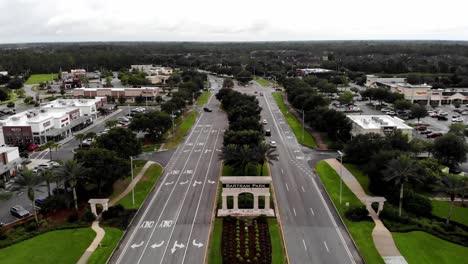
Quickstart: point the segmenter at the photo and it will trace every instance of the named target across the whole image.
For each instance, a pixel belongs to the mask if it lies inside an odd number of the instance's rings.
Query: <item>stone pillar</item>
[[[238,206],[238,195],[234,195],[233,198],[233,208],[234,210],[238,210],[239,209]]]
[[[107,203],[103,203],[103,212],[108,210],[108,203],[106,202]]]
[[[91,210],[94,215],[97,216],[96,205],[97,204],[91,204]]]
[[[223,193],[222,198],[222,208],[223,210],[227,210],[228,209],[227,206],[227,198]]]
[[[379,202],[378,210],[377,214],[378,216],[383,209],[384,203],[384,202]]]
[[[270,194],[269,194],[265,196],[265,210],[269,210],[270,208]]]
[[[258,200],[259,196],[258,195],[254,195],[254,203],[253,208],[254,210],[258,210],[259,208],[259,202],[258,204],[259,198]]]

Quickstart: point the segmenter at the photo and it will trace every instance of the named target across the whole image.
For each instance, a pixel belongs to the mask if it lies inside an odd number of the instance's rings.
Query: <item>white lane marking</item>
[[[315,214],[312,208],[309,208],[313,216],[314,214],[315,216]]]
[[[199,248],[203,246],[205,244],[201,243],[197,243],[195,239],[194,239],[192,243],[194,247],[195,246]]]
[[[285,184],[287,191],[289,191],[289,188],[287,183]]]
[[[142,241],[138,244],[132,244],[131,247],[132,249],[140,247],[143,245],[144,241]]]
[[[177,242],[176,240],[171,250],[172,255],[177,249],[178,248],[183,248],[186,246],[183,244],[178,244],[178,240]]]
[[[284,172],[282,168],[281,171],[284,176]]]
[[[323,242],[328,253],[329,252],[330,252],[326,242],[324,240]]]
[[[166,182],[164,185],[168,186],[166,185],[171,185],[175,182],[173,181],[169,182]]]
[[[156,243],[152,245],[151,244],[151,248],[154,248],[152,249],[157,248],[158,248],[162,246],[163,245],[165,241],[164,240],[158,244]]]
[[[303,186],[301,186],[302,191],[305,192],[305,190]]]
[[[208,180],[209,185],[210,184],[214,184],[216,182],[214,181]]]
[[[188,180],[187,180],[183,182],[178,183],[181,185],[184,185],[188,183],[190,181]]]
[[[160,228],[164,228],[171,227],[173,223],[173,221],[171,220],[163,220],[165,221],[161,221],[161,223],[159,225]]]
[[[155,222],[153,221],[144,221],[140,226],[140,228],[151,228],[153,227]]]
[[[197,186],[195,185],[202,184],[202,182],[199,182],[195,180],[192,186],[195,187]]]
[[[295,208],[293,208],[293,212],[295,216],[297,216]]]
[[[305,249],[305,251],[307,251],[307,247],[304,239],[302,239],[303,245]]]

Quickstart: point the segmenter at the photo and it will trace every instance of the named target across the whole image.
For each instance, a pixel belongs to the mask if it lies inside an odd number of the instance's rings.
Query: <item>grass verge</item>
[[[205,105],[208,101],[211,95],[211,92],[206,91],[201,94],[201,95],[198,99],[196,104],[197,106],[201,106]]]
[[[208,264],[222,264],[222,258],[221,245],[223,226],[223,218],[215,218],[213,232],[212,230],[209,252],[208,260]]]
[[[371,193],[369,190],[369,179],[368,175],[363,172],[359,167],[353,164],[346,163],[342,164],[350,171],[360,184],[363,189],[364,189],[365,193],[369,195]]]
[[[161,144],[149,144],[151,145],[146,145],[142,146],[142,151],[145,152],[151,152],[156,151],[160,148]]]
[[[26,84],[38,84],[41,82],[52,81],[57,78],[58,78],[58,74],[54,73],[52,74],[32,74],[25,83]]]
[[[103,227],[106,233],[98,248],[93,253],[88,260],[87,264],[102,264],[106,262],[112,253],[115,247],[116,247],[124,232],[120,229],[109,227]]]
[[[281,264],[286,263],[286,260],[284,252],[284,248],[282,244],[282,239],[278,223],[276,218],[269,218],[267,219],[269,228],[271,244],[272,248],[272,264]]]
[[[111,200],[117,196],[125,190],[129,184],[131,180],[131,175],[129,175],[129,176],[122,179],[116,181],[113,186],[113,192],[108,199],[112,199]],[[148,161],[144,160],[134,160],[133,162],[134,169],[134,173],[135,177],[139,173],[146,163]]]
[[[302,138],[302,134],[303,128],[302,124],[299,122],[293,114],[289,112],[285,104],[284,104],[282,96],[280,92],[274,92],[272,94],[277,104],[288,123],[291,128],[293,131],[299,143],[306,146],[314,148],[318,147],[315,141],[315,140],[312,136],[308,131],[304,131],[304,138]]]
[[[162,173],[163,169],[159,164],[153,164],[146,170],[143,176],[140,180],[136,185],[134,191],[135,200],[135,204],[132,204],[132,196],[131,192],[121,199],[118,204],[121,204],[124,208],[129,209],[135,209],[139,208],[149,193],[160,177]]]
[[[268,80],[266,80],[260,77],[255,77],[254,80],[260,84],[260,85],[264,87],[268,87],[272,85],[271,84]]]
[[[173,148],[182,142],[184,138],[188,133],[191,128],[194,124],[199,114],[199,112],[195,110],[193,110],[186,115],[180,123],[176,129],[175,134],[176,135],[169,137],[164,147],[167,149]]]
[[[451,220],[465,225],[468,226],[468,208],[455,205],[454,204],[452,211],[452,213]],[[447,217],[449,212],[450,204],[448,201],[442,201],[432,200],[432,207],[433,205],[432,214],[434,215],[442,218],[446,218]]]
[[[376,249],[372,237],[372,231],[375,225],[372,221],[352,222],[345,217],[345,213],[347,209],[346,203],[349,202],[349,208],[361,206],[363,205],[345,184],[343,184],[342,195],[342,204],[339,203],[339,176],[335,170],[330,165],[324,161],[319,161],[316,166],[315,169],[332,200],[355,242],[366,263],[384,263],[382,258]]]
[[[0,263],[5,264],[20,264],[24,263],[33,264],[55,263],[68,264],[68,263],[73,264],[77,262],[95,237],[95,232],[90,228],[80,228],[78,229],[74,229],[60,230],[48,232],[35,237],[0,250]]]
[[[398,248],[409,264],[417,264],[421,263],[430,264],[452,264],[465,263],[468,258],[468,251],[466,247],[451,243],[421,231],[413,231],[415,232],[401,233],[392,233],[393,237]]]

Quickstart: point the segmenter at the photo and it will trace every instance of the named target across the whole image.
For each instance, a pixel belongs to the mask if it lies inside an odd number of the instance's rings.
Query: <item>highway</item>
[[[126,263],[130,264],[147,263],[203,263],[209,234],[211,220],[221,166],[219,156],[222,146],[224,132],[227,127],[227,119],[223,111],[219,110],[219,102],[212,96],[207,104],[214,112],[206,112],[202,111],[190,133],[182,144],[176,149],[155,189],[137,214],[132,225],[111,258],[109,263]],[[210,81],[216,93],[221,83],[210,76]]]
[[[319,178],[315,175],[307,160],[318,160],[329,157],[331,153],[320,153],[301,146],[298,142],[272,96],[273,89],[263,87],[255,83],[249,87],[235,88],[240,91],[253,94],[255,90],[265,95],[257,97],[263,110],[262,117],[268,121],[266,128],[271,128],[272,138],[266,137],[266,141],[275,140],[277,144],[278,161],[274,161],[271,170],[277,201],[276,210],[279,214],[285,236],[286,246],[290,262],[294,264],[309,263],[328,263],[332,264],[359,263],[363,262],[349,236],[339,219],[336,211],[325,192]]]

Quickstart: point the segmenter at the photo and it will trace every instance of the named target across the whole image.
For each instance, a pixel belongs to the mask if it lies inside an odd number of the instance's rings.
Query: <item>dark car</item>
[[[437,119],[441,121],[446,121],[449,119],[445,116],[438,116]]]
[[[438,132],[434,132],[436,133],[432,133],[425,136],[428,138],[436,138],[442,136],[443,134]]]
[[[43,204],[45,200],[46,199],[42,199],[38,198],[39,199],[35,199],[35,206],[37,207],[41,207]]]
[[[207,107],[203,108],[205,112],[212,112],[212,109]]]
[[[30,212],[23,207],[18,205],[17,205],[10,208],[10,213],[14,216],[18,218],[23,218],[28,216],[31,215]]]
[[[270,129],[266,129],[265,132],[265,136],[271,136],[271,130]]]
[[[420,132],[420,134],[425,135],[427,135],[432,133],[434,132],[430,130],[427,130]]]

